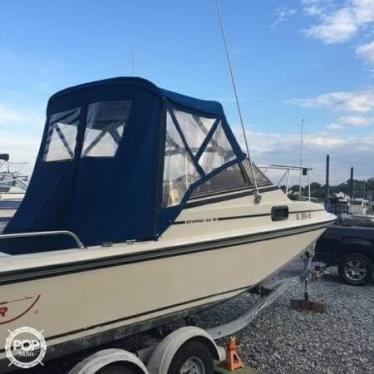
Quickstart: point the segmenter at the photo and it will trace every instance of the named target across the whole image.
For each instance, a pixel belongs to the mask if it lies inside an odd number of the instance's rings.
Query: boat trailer
[[[236,319],[229,322],[212,328],[204,329],[192,325],[179,328],[166,336],[162,341],[133,353],[122,349],[104,349],[93,354],[77,364],[68,374],[177,374],[181,373],[200,374],[213,372],[213,366],[216,373],[227,373],[234,372],[242,374],[252,374],[259,373],[255,370],[245,368],[237,352],[238,344],[233,335],[250,324],[259,314],[277,300],[289,287],[299,284],[305,284],[304,300],[299,301],[291,301],[291,307],[297,306],[297,310],[319,311],[309,299],[308,290],[308,283],[312,279],[311,262],[310,255],[305,262],[303,275],[289,278],[272,283],[273,287],[269,290],[269,283],[265,282],[257,288],[263,291],[258,293],[264,296],[250,309]],[[217,345],[215,341],[230,336],[226,348]]]

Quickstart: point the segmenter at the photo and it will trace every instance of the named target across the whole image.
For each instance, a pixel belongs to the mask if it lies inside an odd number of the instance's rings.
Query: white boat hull
[[[70,250],[30,256],[10,256],[2,261],[9,263],[0,272],[0,305],[7,308],[6,313],[0,314],[0,341],[4,342],[10,331],[21,326],[30,326],[44,332],[51,355],[60,344],[75,341],[82,343],[85,339],[111,331],[117,331],[117,338],[142,329],[148,321],[159,321],[168,316],[178,314],[233,297],[254,286],[287,264],[315,243],[333,217],[321,209],[315,209],[313,203],[308,205],[316,211],[301,218],[304,213],[294,213],[287,221],[275,222],[268,226],[269,216],[258,214],[236,217],[223,217],[222,221],[207,218],[205,222],[188,219],[198,211],[205,216],[223,214],[226,210],[222,204],[212,204],[203,212],[199,208],[189,209],[179,222],[159,242],[115,245],[109,248],[102,247],[83,250]],[[232,209],[243,210],[241,198]],[[0,360],[6,357],[4,351],[0,346]],[[19,272],[27,265],[31,271]]]

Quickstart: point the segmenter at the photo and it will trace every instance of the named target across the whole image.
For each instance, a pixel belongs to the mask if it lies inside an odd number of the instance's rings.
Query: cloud
[[[368,63],[372,65],[374,65],[374,41],[364,44],[361,45],[356,48],[356,56],[362,59]]]
[[[43,120],[42,115],[31,110],[23,109],[21,110],[7,104],[0,103],[0,127],[6,127],[16,125],[27,125],[40,126],[43,124]]]
[[[374,124],[374,118],[363,117],[357,116],[340,116],[338,120],[327,125],[327,128],[334,130],[346,128],[352,127],[351,128],[363,127],[370,126]]]
[[[333,183],[341,183],[349,178],[349,169],[352,165],[356,167],[357,178],[365,179],[374,176],[374,167],[371,161],[374,157],[374,134],[366,136],[365,138],[357,137],[344,137],[339,134],[332,136],[329,133],[322,132],[318,133],[306,133],[304,140],[304,148],[303,165],[313,168],[311,180],[324,183],[325,173],[325,158],[326,154],[330,154],[331,158],[331,177]],[[254,162],[260,165],[280,164],[287,165],[299,165],[300,135],[296,133],[286,135],[282,133],[267,133],[247,130],[247,135],[251,150],[252,155]],[[243,144],[243,138],[239,127],[234,130],[239,141]],[[297,178],[291,182],[291,184],[298,184]],[[275,178],[273,182],[278,182]]]
[[[20,163],[26,162],[26,165],[22,166],[22,173],[29,175],[31,174],[36,158],[38,150],[40,143],[41,135],[27,135],[15,134],[5,131],[0,131],[0,149],[1,153],[9,153],[11,162]],[[18,170],[18,167],[15,169]]]
[[[272,25],[272,27],[276,27],[279,24],[287,20],[293,16],[297,13],[297,10],[295,9],[290,8],[286,6],[280,6],[282,7],[278,7],[274,13],[274,19],[275,19]]]
[[[312,38],[320,40],[327,44],[341,43],[349,40],[361,30],[374,22],[374,1],[370,0],[347,0],[340,6],[336,3],[331,1],[311,0],[303,0],[304,10],[307,14],[318,18],[318,23],[303,31],[306,35]]]
[[[9,153],[13,162],[27,162],[27,164],[22,171],[30,175],[33,167],[40,142],[44,119],[44,114],[36,112],[35,110],[26,108],[19,109],[12,105],[0,103],[0,153]]]
[[[370,89],[369,90],[357,91],[348,91],[332,92],[305,99],[295,98],[287,101],[287,103],[310,108],[325,108],[337,111],[348,111],[362,113],[370,112],[374,107],[374,90]]]
[[[321,0],[302,0],[303,9],[305,13],[311,16],[322,16],[326,11],[327,5],[328,7],[328,3],[326,0],[323,4]]]

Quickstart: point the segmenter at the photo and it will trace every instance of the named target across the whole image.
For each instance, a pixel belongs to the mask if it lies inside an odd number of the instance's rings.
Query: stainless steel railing
[[[54,236],[63,235],[70,236],[76,243],[78,248],[82,249],[86,248],[81,241],[77,235],[70,231],[65,230],[61,230],[59,231],[55,231],[33,232],[20,233],[10,234],[4,234],[0,235],[0,240],[3,239],[13,239],[18,238],[33,237],[50,236]]]

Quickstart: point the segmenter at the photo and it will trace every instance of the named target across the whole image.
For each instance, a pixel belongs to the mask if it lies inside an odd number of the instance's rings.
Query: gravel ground
[[[311,283],[310,291],[311,299],[325,302],[329,308],[326,314],[298,312],[290,308],[290,299],[301,299],[303,295],[303,287],[293,286],[271,306],[259,315],[255,321],[236,335],[241,343],[240,354],[247,365],[258,369],[263,374],[299,373],[330,374],[374,374],[374,283],[364,287],[354,287],[343,284],[338,277],[336,269],[330,267],[329,272],[321,281]],[[196,320],[201,327],[208,327],[231,320],[241,314],[257,301],[258,297],[250,294],[244,294],[240,297],[198,314]],[[80,357],[75,355],[48,364],[43,368],[39,367],[35,370],[28,370],[28,374],[65,374]],[[286,277],[299,274],[303,266],[298,260],[280,274]],[[110,346],[120,346],[120,342]]]
[[[298,312],[290,308],[290,299],[303,299],[303,288],[299,286],[293,286],[265,311],[257,317],[254,322],[237,334],[238,338],[242,345],[240,351],[243,358],[247,365],[257,368],[264,374],[292,373],[337,374],[343,373],[364,374],[374,373],[374,283],[364,287],[354,287],[343,284],[339,278],[335,268],[330,268],[329,273],[324,276],[322,281],[311,283],[310,294],[312,300],[321,301],[327,304],[327,313],[319,314],[304,312]],[[202,326],[212,325],[223,322],[243,313],[249,306],[255,304],[256,296],[245,294],[236,299],[199,315],[199,320]],[[282,272],[282,276],[292,276],[303,267],[300,262],[296,262]]]

